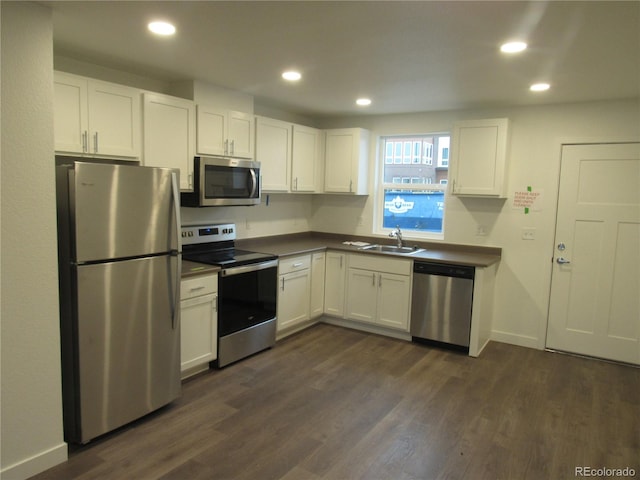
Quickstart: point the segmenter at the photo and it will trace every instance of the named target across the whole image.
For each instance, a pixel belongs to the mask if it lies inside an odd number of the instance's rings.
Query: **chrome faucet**
[[[398,248],[402,248],[403,246],[402,232],[399,226],[396,226],[396,230],[391,232],[388,237],[394,238],[394,236],[397,240],[397,244]]]

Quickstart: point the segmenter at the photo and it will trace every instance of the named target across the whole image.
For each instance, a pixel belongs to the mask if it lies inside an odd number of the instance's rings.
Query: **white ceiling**
[[[54,53],[165,81],[197,79],[253,95],[257,101],[307,115],[345,115],[365,112],[375,114],[628,98],[640,96],[640,1],[494,1],[286,1],[282,2],[260,1],[44,1],[54,10]],[[153,19],[168,19],[177,26],[177,34],[170,39],[151,36],[145,25]],[[514,38],[527,40],[530,49],[517,56],[506,57],[498,51],[500,43]],[[295,85],[286,84],[279,76],[287,67],[301,70],[304,79]],[[529,84],[543,80],[553,85],[547,93],[535,94],[528,91]],[[374,103],[365,110],[353,104],[358,96],[369,96]]]

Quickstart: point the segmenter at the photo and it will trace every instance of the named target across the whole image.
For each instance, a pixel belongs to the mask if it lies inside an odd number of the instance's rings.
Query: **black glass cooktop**
[[[276,259],[277,255],[241,250],[233,248],[217,249],[206,249],[201,246],[196,250],[190,251],[185,248],[183,252],[183,258],[190,261],[226,267],[233,266],[237,266],[261,262]]]

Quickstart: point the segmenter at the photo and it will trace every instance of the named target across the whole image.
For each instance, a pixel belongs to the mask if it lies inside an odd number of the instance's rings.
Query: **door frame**
[[[549,258],[548,289],[546,310],[546,318],[543,327],[541,326],[538,339],[538,348],[545,350],[550,350],[547,346],[547,335],[549,326],[551,299],[551,294],[553,271],[553,261],[555,253],[555,241],[557,233],[557,225],[559,205],[560,185],[560,178],[562,163],[562,151],[565,146],[578,145],[596,145],[609,144],[636,143],[640,142],[640,136],[636,137],[622,136],[596,137],[592,136],[571,136],[567,137],[558,137],[555,142],[556,157],[558,160],[556,165],[554,190],[556,195],[553,197],[554,219],[553,234],[551,244],[549,247]]]

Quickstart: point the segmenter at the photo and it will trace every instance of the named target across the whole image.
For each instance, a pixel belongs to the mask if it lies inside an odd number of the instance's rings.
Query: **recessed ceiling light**
[[[517,41],[509,42],[502,44],[500,48],[501,52],[506,53],[518,53],[523,51],[527,48],[527,44],[525,42]]]
[[[161,21],[156,21],[148,23],[148,29],[152,32],[159,35],[168,36],[175,34],[176,30],[175,26],[167,22]]]
[[[368,106],[372,103],[370,99],[366,98],[360,98],[356,100],[356,104],[360,106]]]
[[[286,72],[282,73],[282,78],[288,81],[297,81],[301,79],[301,75],[299,72],[295,71],[284,71]]]
[[[550,86],[550,84],[546,83],[538,83],[530,86],[530,90],[534,92],[540,92],[544,91],[549,90]]]

